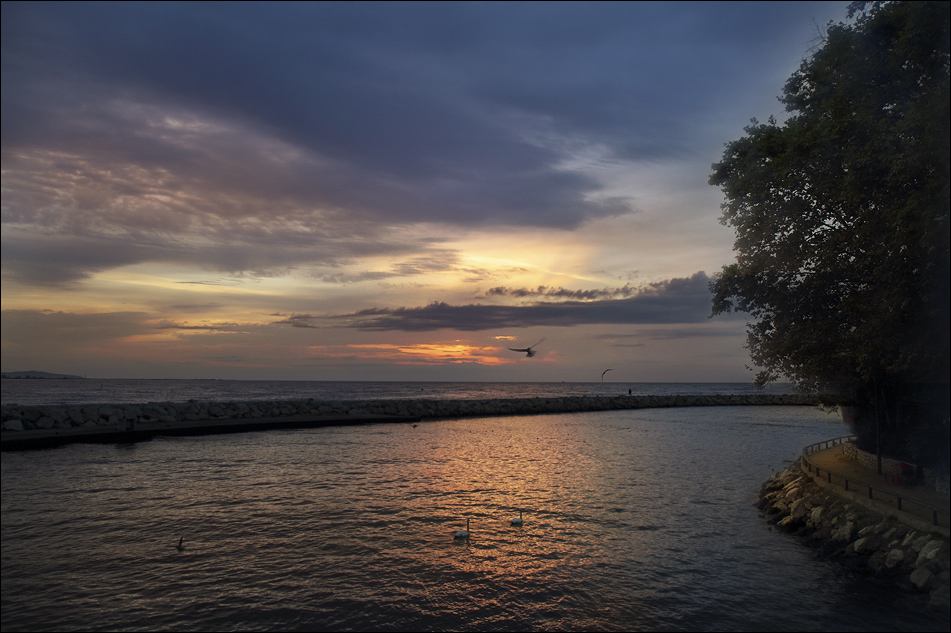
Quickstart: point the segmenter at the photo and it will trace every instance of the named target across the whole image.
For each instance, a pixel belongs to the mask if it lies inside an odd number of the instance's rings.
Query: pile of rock
[[[948,610],[951,590],[951,550],[948,538],[942,534],[916,529],[892,517],[888,517],[819,486],[800,467],[798,463],[772,477],[763,485],[758,506],[770,521],[786,531],[797,533],[824,556],[835,558],[847,566],[892,581],[900,587],[927,596],[929,608]]]
[[[557,398],[527,398],[472,400],[403,399],[354,401],[318,401],[313,399],[284,401],[206,402],[84,405],[80,406],[32,406],[4,405],[0,411],[0,426],[5,431],[42,430],[94,427],[121,427],[125,425],[211,421],[309,416],[384,415],[426,418],[511,415],[686,406],[771,405],[818,405],[818,397],[813,395],[787,395],[753,394],[749,395],[671,396],[579,396]]]

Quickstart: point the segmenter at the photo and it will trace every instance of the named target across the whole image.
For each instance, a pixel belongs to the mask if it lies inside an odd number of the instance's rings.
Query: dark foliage
[[[781,100],[790,116],[785,122],[751,123],[744,137],[728,144],[721,162],[714,165],[710,183],[723,188],[726,197],[721,221],[736,230],[736,262],[723,268],[712,283],[714,315],[735,310],[749,313],[748,345],[760,385],[785,375],[807,389],[832,393],[857,405],[856,429],[865,444],[886,444],[892,453],[910,453],[923,435],[947,433],[951,267],[949,257],[949,140],[951,136],[949,2],[861,2],[851,4],[848,23],[830,24],[818,48],[787,81]],[[919,401],[925,391],[929,402],[923,407]]]

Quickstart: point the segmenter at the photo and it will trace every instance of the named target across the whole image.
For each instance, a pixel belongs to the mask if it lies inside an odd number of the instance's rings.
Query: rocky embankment
[[[770,521],[787,532],[796,533],[823,556],[836,559],[851,569],[877,577],[921,597],[930,609],[948,611],[951,588],[951,569],[949,539],[941,534],[913,528],[892,517],[885,516],[818,485],[802,470],[798,462],[765,482],[760,493],[759,507]]]
[[[818,405],[818,396],[805,394],[781,395],[753,394],[747,395],[673,396],[580,396],[557,398],[535,398],[468,400],[407,399],[403,400],[335,401],[300,400],[292,401],[210,402],[81,405],[73,406],[36,406],[4,405],[0,411],[0,427],[5,431],[59,430],[102,427],[123,428],[142,423],[197,423],[203,421],[269,419],[296,416],[388,415],[405,417],[430,418],[511,415],[667,407],[749,405]]]

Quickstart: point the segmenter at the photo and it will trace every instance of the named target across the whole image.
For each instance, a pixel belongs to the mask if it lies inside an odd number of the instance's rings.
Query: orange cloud
[[[329,358],[356,358],[365,360],[386,361],[396,364],[415,365],[432,365],[472,363],[489,366],[510,364],[513,360],[498,356],[503,348],[474,346],[462,343],[450,343],[446,344],[408,344],[404,345],[386,344],[354,344],[342,346],[312,346],[308,348],[308,355]]]

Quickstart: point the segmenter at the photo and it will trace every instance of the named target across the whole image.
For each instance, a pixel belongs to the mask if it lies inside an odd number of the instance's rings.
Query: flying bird
[[[603,382],[604,376],[607,372],[614,370],[612,369],[607,369],[602,372],[601,379]]]
[[[535,347],[546,340],[545,337],[534,344],[526,348],[507,348],[511,351],[521,352],[525,352],[528,358],[534,357],[537,353],[534,349]]]

